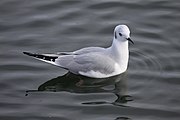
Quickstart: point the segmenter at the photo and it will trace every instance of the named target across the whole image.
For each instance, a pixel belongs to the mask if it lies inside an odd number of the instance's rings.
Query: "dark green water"
[[[180,26],[179,22],[180,18],[180,0],[129,0],[109,1],[105,0],[101,1],[89,0],[85,1],[49,0],[1,0],[0,3],[0,119],[3,120],[179,120],[180,118],[180,37]],[[94,46],[108,47],[111,43],[114,27],[118,24],[127,24],[131,30],[131,37],[134,41],[136,45],[130,45],[130,58],[128,71],[121,75],[106,79],[91,79],[70,74],[65,75],[67,71],[57,67],[33,59],[22,54],[23,51],[29,51],[39,53],[50,53],[62,51],[73,51],[83,47]]]

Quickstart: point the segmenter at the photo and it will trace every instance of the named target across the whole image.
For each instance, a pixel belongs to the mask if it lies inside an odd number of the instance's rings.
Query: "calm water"
[[[180,118],[180,33],[179,35],[180,27],[180,0],[141,0],[97,1],[93,0],[89,1],[45,0],[1,0],[0,3],[0,119],[3,120],[179,120]],[[127,24],[131,30],[131,36],[136,45],[130,45],[130,58],[128,71],[121,75],[105,79],[91,79],[66,73],[67,71],[57,67],[36,60],[22,54],[23,51],[28,51],[40,53],[51,53],[61,51],[72,51],[83,47],[94,46],[108,47],[111,43],[114,27],[118,24]]]

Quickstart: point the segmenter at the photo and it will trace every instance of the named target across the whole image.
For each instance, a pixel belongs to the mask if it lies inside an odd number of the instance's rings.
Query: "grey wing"
[[[102,52],[106,49],[105,48],[97,47],[85,47],[87,48],[83,48],[79,50],[74,51],[73,53],[76,54],[84,54],[94,52]]]
[[[73,55],[75,53],[71,52],[58,52],[55,54],[60,55]]]
[[[97,47],[87,47],[85,48],[84,48],[77,50],[73,52],[58,52],[57,55],[77,55],[86,54],[92,52],[101,52],[105,50],[105,48]]]
[[[100,72],[104,74],[109,74],[113,72],[114,72],[114,68],[115,64],[114,60],[113,60],[107,55],[98,53],[94,52],[96,53],[91,53],[79,55],[69,55],[61,56],[55,61],[56,63],[57,64],[62,67],[65,68],[74,73],[79,74],[79,72],[86,72],[91,71],[91,70]]]

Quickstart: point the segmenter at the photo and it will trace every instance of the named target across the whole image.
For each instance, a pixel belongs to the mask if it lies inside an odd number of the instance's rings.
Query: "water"
[[[179,32],[180,28],[179,19],[180,19],[179,8],[180,4],[179,0],[150,0],[144,1],[140,0],[112,1],[87,1],[45,0],[0,0],[0,7],[0,77],[0,119],[3,120],[94,120],[179,120],[180,118],[180,62],[180,44],[179,40],[180,36]],[[51,53],[61,51],[72,51],[83,47],[94,46],[106,47],[110,45],[112,40],[113,30],[117,24],[127,24],[131,30],[131,37],[134,41],[136,45],[130,45],[130,58],[128,71],[121,75],[106,79],[90,79],[70,74],[64,75],[67,71],[31,58],[22,54],[23,51],[28,51],[40,53]]]

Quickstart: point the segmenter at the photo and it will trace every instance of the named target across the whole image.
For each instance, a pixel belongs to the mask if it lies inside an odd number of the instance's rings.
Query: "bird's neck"
[[[112,44],[109,48],[110,53],[112,56],[116,61],[119,65],[119,67],[123,70],[121,71],[125,71],[127,69],[129,56],[128,41],[126,40],[125,39],[122,43],[122,40],[120,41],[116,39],[114,39]]]

